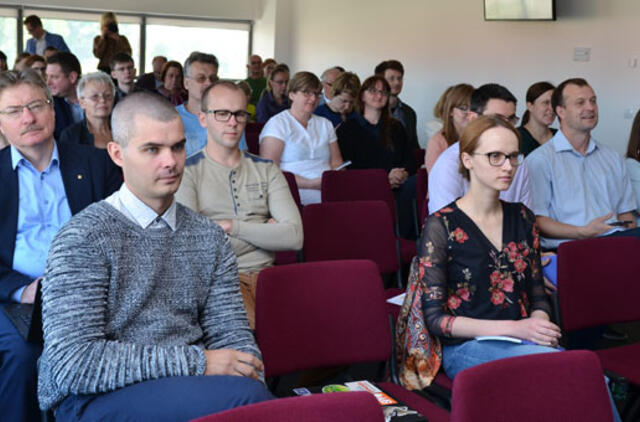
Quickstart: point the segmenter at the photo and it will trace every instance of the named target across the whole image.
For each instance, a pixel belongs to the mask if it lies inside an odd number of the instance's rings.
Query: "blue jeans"
[[[503,341],[484,341],[470,340],[460,344],[448,346],[443,346],[442,355],[443,368],[448,376],[452,379],[462,370],[484,363],[500,359],[542,353],[559,352],[559,350],[554,348],[537,345],[520,344]],[[607,388],[612,409],[614,422],[622,422],[609,389]],[[608,385],[607,378],[604,376],[606,385]]]
[[[272,399],[272,395],[261,382],[242,376],[190,376],[170,377],[142,382],[102,394],[68,396],[55,411],[56,422],[76,421],[186,421],[199,417],[244,405]]]

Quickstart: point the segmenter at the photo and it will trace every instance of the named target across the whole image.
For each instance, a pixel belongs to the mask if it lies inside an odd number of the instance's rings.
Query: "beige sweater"
[[[276,250],[301,250],[303,239],[302,223],[298,209],[292,197],[286,180],[279,168],[272,162],[246,152],[242,155],[239,165],[234,170],[214,161],[202,150],[187,160],[182,182],[176,196],[177,201],[213,220],[229,219],[233,221],[232,229],[229,235],[233,249],[237,257],[239,272],[256,272],[273,265]],[[266,223],[271,218],[275,218],[276,223]]]

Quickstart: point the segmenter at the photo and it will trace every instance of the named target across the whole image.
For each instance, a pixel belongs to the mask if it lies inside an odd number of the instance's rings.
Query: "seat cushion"
[[[604,369],[625,377],[633,384],[640,386],[640,342],[634,344],[595,351],[601,362]]]
[[[400,248],[400,252],[402,264],[405,265],[410,264],[413,258],[417,253],[417,246],[415,241],[399,238]]]
[[[411,408],[417,411],[427,418],[431,422],[449,422],[449,412],[437,406],[419,395],[396,384],[388,382],[384,382],[382,383],[377,383],[380,388],[387,392],[395,398],[403,402]]]

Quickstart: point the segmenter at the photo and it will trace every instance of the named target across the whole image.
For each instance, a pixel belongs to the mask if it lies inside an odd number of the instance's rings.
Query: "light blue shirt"
[[[207,135],[206,128],[202,127],[197,116],[186,110],[185,103],[175,107],[180,115],[184,127],[186,143],[185,145],[186,157],[189,157],[195,154],[204,148],[207,142]],[[239,149],[243,151],[248,149],[248,148],[244,131],[238,145]]]
[[[529,154],[525,160],[530,170],[533,202],[533,210],[535,214],[551,218],[562,223],[578,226],[583,226],[596,218],[613,212],[614,216],[607,223],[617,220],[616,214],[626,213],[636,209],[635,199],[630,180],[622,158],[616,151],[591,139],[584,156],[575,150],[559,129],[552,139]],[[561,243],[570,239],[552,239],[542,237],[542,246],[555,249]]]
[[[625,161],[626,168],[630,178],[633,190],[634,190],[636,201],[636,211],[635,215],[638,223],[640,226],[640,214],[638,213],[640,209],[640,162],[632,158],[626,158]]]
[[[79,103],[73,103],[69,102],[65,97],[65,100],[70,106],[73,121],[76,123],[80,122],[84,120],[84,111],[80,105]]]
[[[155,211],[136,196],[130,191],[124,182],[120,189],[104,200],[128,218],[130,220],[145,229],[161,228],[167,225],[172,231],[176,231],[176,203],[175,199],[166,211],[162,215],[158,215]]]
[[[61,226],[71,218],[71,211],[68,203],[59,165],[59,156],[57,146],[55,142],[51,158],[46,170],[39,172],[13,145],[11,148],[12,169],[17,170],[19,199],[17,229],[12,269],[35,279],[43,274],[50,243]],[[25,286],[14,291],[12,298],[18,303]]]

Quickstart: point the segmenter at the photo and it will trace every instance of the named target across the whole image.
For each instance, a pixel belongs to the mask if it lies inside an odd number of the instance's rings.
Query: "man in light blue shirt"
[[[613,234],[622,235],[640,236],[633,213],[636,208],[632,187],[622,159],[614,150],[594,140],[591,136],[591,131],[598,123],[598,108],[594,91],[584,79],[577,78],[564,81],[555,90],[552,97],[552,105],[559,118],[561,128],[551,140],[531,153],[525,161],[530,170],[533,207],[541,233],[543,247],[553,249],[565,241]]]
[[[76,145],[57,145],[53,136],[55,121],[52,97],[41,77],[31,69],[22,73],[12,72],[0,73],[0,132],[11,146],[0,150],[0,179],[2,183],[0,190],[0,308],[11,302],[33,304],[38,284],[44,269],[50,243],[60,227],[76,213],[91,203],[108,195],[119,187],[121,178],[105,152],[91,147]],[[36,363],[41,351],[40,344],[26,342],[0,309],[0,407],[3,421],[28,421],[41,419],[36,396]]]

